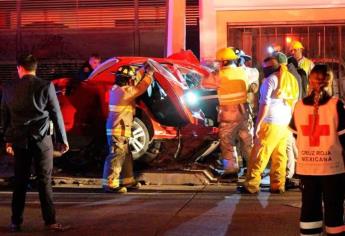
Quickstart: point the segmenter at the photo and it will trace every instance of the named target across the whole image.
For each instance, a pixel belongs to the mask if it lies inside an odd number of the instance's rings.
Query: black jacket
[[[56,94],[54,86],[51,82],[43,80],[31,75],[27,75],[20,79],[14,80],[5,85],[2,92],[1,113],[1,122],[5,141],[10,142],[17,145],[26,144],[29,138],[33,138],[39,140],[48,134],[50,125],[49,126],[50,120],[53,122],[56,133],[57,141],[61,143],[67,143],[67,139],[62,115]]]
[[[288,67],[288,71],[292,74],[293,74],[297,81],[299,89],[299,93],[298,100],[302,99],[303,97],[303,96],[302,79],[299,73],[298,72],[297,68],[291,63],[290,63],[286,66]]]
[[[78,72],[78,80],[83,81],[87,79],[93,71],[92,67],[91,66],[88,62],[85,62],[82,66]]]

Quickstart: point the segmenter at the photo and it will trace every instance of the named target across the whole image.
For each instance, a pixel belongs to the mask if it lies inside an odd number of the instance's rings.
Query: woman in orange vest
[[[296,173],[300,175],[302,194],[302,206],[300,220],[300,231],[301,235],[321,235],[323,230],[323,218],[322,201],[324,204],[325,227],[327,235],[345,235],[344,214],[344,197],[345,175],[344,158],[343,154],[345,145],[345,113],[344,104],[337,98],[331,96],[332,73],[327,66],[319,64],[312,69],[309,77],[311,94],[296,104],[290,127],[297,136],[298,155]]]

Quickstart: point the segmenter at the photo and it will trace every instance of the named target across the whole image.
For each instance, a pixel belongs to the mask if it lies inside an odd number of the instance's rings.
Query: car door
[[[141,96],[140,98],[146,105],[157,121],[161,124],[167,126],[181,127],[193,122],[193,118],[191,113],[186,106],[184,106],[182,99],[185,89],[187,89],[183,84],[178,81],[176,77],[157,62],[149,58],[148,62],[151,67],[155,70],[153,83],[151,84],[146,93]]]

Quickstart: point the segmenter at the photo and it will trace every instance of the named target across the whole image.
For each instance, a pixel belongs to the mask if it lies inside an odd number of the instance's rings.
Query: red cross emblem
[[[312,147],[320,146],[320,136],[329,136],[330,134],[330,129],[329,125],[319,125],[319,115],[316,115],[315,120],[315,129],[313,133],[312,129],[313,115],[309,115],[309,124],[307,125],[301,125],[302,133],[303,136],[309,136],[309,142]]]

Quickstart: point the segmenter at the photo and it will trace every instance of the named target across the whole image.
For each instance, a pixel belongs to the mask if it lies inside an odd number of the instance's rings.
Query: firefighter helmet
[[[304,48],[303,44],[299,41],[293,41],[291,44],[291,49],[304,49]]]
[[[236,53],[233,47],[226,47],[228,48],[223,48],[217,51],[216,56],[216,60],[221,61],[233,61],[238,59],[239,57]]]
[[[119,68],[115,74],[116,78],[115,80],[115,84],[122,86],[127,85],[130,79],[133,79],[136,73],[135,68],[131,66],[124,65]]]

